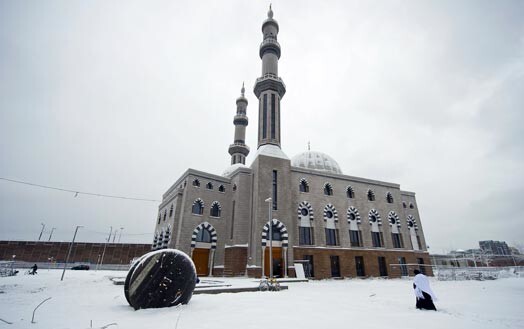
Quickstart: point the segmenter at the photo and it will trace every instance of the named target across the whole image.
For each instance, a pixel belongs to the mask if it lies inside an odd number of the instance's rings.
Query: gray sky
[[[417,1],[273,1],[273,8],[280,25],[279,41],[282,49],[279,71],[288,88],[282,103],[282,148],[290,157],[306,149],[309,139],[313,148],[335,157],[345,174],[399,183],[402,189],[416,192],[422,223],[431,252],[476,247],[479,239],[505,240],[510,244],[524,242],[524,185],[522,128],[524,121],[524,1]],[[233,141],[233,116],[242,81],[246,81],[250,124],[247,131],[247,144],[256,150],[257,102],[251,89],[261,70],[258,48],[268,3],[264,1],[5,1],[0,1],[0,176],[82,191],[160,200],[162,194],[188,167],[219,174],[229,165],[228,145]],[[75,225],[84,225],[77,238],[84,241],[103,241],[111,227],[124,227],[122,242],[151,242],[158,203],[101,198],[41,189],[0,181],[0,239],[37,239],[43,221],[47,232],[54,226],[53,241],[71,240]]]

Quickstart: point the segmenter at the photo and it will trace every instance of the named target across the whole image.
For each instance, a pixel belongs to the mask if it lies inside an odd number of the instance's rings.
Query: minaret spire
[[[254,91],[259,101],[258,147],[263,145],[270,144],[280,147],[281,142],[280,125],[280,101],[286,92],[286,88],[284,83],[278,75],[278,63],[281,53],[281,49],[277,39],[279,28],[277,21],[273,19],[273,13],[271,5],[270,5],[266,20],[262,23],[263,40],[260,46],[259,53],[262,63],[262,76],[256,80]]]
[[[234,143],[229,146],[229,153],[231,156],[231,165],[239,163],[245,164],[245,159],[250,151],[249,147],[245,143],[246,126],[248,125],[248,118],[246,114],[248,102],[245,96],[245,88],[243,82],[241,90],[241,95],[236,101],[237,109],[236,114],[233,122],[235,126]]]

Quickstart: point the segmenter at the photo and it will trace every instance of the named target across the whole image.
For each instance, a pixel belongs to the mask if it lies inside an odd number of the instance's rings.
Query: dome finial
[[[271,2],[270,4],[268,13],[268,17],[271,19],[273,18],[273,14]]]
[[[244,97],[245,93],[244,81],[241,89],[241,96]]]

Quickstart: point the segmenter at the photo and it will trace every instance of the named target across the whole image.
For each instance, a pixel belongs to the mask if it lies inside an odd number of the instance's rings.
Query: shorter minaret
[[[247,107],[248,101],[245,97],[245,89],[243,84],[241,91],[241,96],[236,100],[237,110],[236,114],[233,122],[235,126],[234,143],[229,146],[229,153],[231,156],[231,163],[232,165],[240,163],[245,165],[245,160],[250,151],[249,147],[245,143],[246,127],[248,124],[248,118],[246,114]]]

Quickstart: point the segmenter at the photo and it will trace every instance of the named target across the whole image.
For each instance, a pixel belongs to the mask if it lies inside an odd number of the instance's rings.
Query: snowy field
[[[0,319],[11,322],[10,324],[0,321],[0,328],[28,328],[39,329],[92,328],[101,328],[112,323],[117,323],[106,328],[146,329],[203,328],[223,329],[276,328],[450,328],[524,328],[524,278],[512,278],[489,281],[432,281],[432,286],[439,299],[436,303],[439,312],[415,310],[411,281],[398,279],[387,280],[369,279],[311,281],[307,283],[288,283],[289,290],[278,292],[253,292],[211,295],[206,294],[194,295],[190,303],[179,307],[135,311],[126,303],[122,286],[113,285],[109,277],[124,276],[125,272],[98,271],[68,271],[63,282],[60,281],[61,270],[41,270],[36,277],[19,273],[16,277],[0,277]],[[236,279],[212,278],[236,286],[257,286],[256,280],[244,278]],[[37,310],[34,325],[31,320],[33,310],[40,302],[49,297],[53,297]]]

